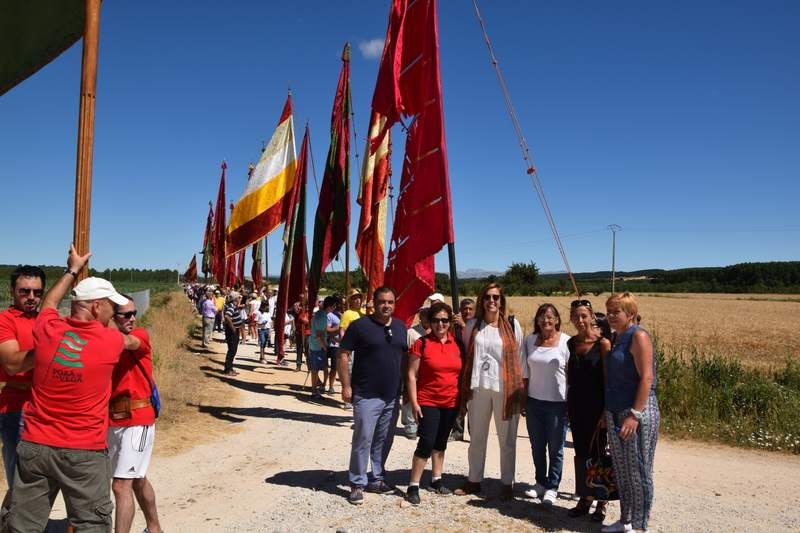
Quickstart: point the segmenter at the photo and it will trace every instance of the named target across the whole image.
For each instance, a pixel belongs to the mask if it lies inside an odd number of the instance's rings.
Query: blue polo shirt
[[[340,348],[355,354],[351,383],[354,395],[363,398],[379,398],[387,402],[395,401],[399,393],[401,381],[401,363],[403,355],[408,349],[407,342],[407,332],[405,324],[400,320],[392,319],[390,326],[385,326],[368,317],[350,323],[340,344]]]

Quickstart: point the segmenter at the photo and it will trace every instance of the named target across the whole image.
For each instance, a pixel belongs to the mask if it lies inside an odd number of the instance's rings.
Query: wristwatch
[[[641,420],[643,416],[643,412],[635,410],[636,409],[630,408],[630,413],[637,421],[641,421]]]
[[[73,271],[68,267],[67,267],[64,272],[65,274],[69,274],[76,278],[78,277],[78,273]]]

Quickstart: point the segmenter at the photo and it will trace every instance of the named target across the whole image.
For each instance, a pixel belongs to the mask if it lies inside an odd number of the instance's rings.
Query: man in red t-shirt
[[[137,312],[134,301],[128,297],[128,302],[118,307],[114,317],[116,325],[122,333],[137,337],[142,343],[137,351],[124,351],[114,370],[112,380],[110,423],[107,439],[113,474],[112,488],[116,502],[115,521],[115,532],[130,532],[135,512],[134,494],[144,512],[148,533],[161,533],[154,490],[146,476],[153,449],[155,424],[155,413],[151,401],[151,384],[153,380],[152,352],[148,332],[142,328],[135,328]]]
[[[57,307],[88,260],[90,253],[80,257],[72,245],[66,271],[47,293],[33,328],[34,348],[21,358],[7,359],[3,363],[14,372],[34,368],[32,398],[24,407],[24,426],[19,447],[11,503],[6,525],[9,531],[42,531],[46,526],[55,496],[60,489],[65,500],[69,522],[79,531],[109,531],[113,503],[109,499],[110,465],[106,444],[112,372],[124,349],[137,350],[141,344],[139,339],[107,327],[117,305],[125,304],[128,300],[119,294],[107,280],[87,277],[72,289],[71,315],[66,318],[59,317]]]
[[[14,358],[16,354],[25,353],[33,348],[33,326],[36,319],[45,284],[45,273],[40,267],[26,265],[18,268],[11,274],[10,282],[13,301],[13,305],[0,314],[0,361]],[[9,490],[6,494],[2,507],[6,510],[10,502],[10,496],[16,462],[16,448],[19,442],[23,406],[30,398],[33,371],[15,374],[8,374],[4,368],[0,368],[0,382],[4,383],[0,396],[0,437],[2,441],[3,462]]]

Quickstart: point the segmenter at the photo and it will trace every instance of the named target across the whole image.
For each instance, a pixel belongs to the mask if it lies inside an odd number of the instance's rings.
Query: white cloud
[[[359,50],[364,57],[368,59],[375,59],[380,57],[382,53],[384,45],[383,39],[379,38],[375,38],[367,41],[362,41],[358,43]]]

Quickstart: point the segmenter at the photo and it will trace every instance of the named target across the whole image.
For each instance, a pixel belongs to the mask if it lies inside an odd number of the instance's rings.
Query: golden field
[[[800,297],[792,295],[706,294],[640,294],[636,295],[643,327],[654,333],[666,351],[691,355],[695,350],[702,355],[718,355],[735,358],[750,366],[767,367],[783,364],[788,357],[800,357]],[[515,296],[509,298],[511,313],[515,315],[527,333],[532,330],[532,318],[538,306],[546,302],[554,304],[560,312],[563,324],[562,331],[572,335],[575,329],[568,323],[569,307],[575,296],[541,296],[529,297]],[[605,311],[605,301],[609,293],[598,296],[587,295],[581,298],[591,301],[595,311]]]

